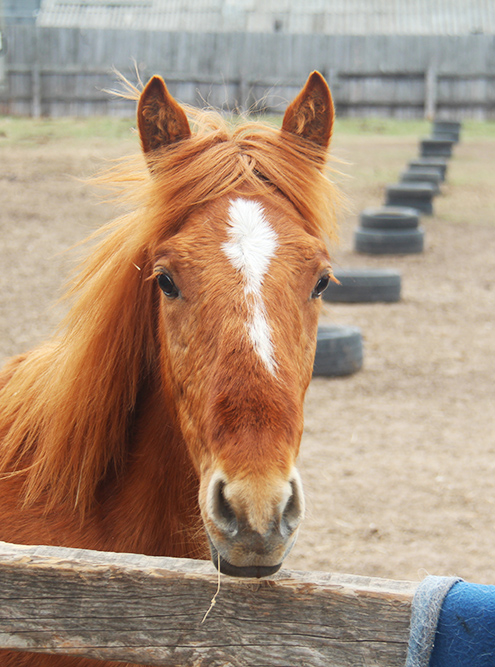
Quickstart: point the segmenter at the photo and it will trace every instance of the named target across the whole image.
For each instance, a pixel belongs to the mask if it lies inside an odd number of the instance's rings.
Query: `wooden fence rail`
[[[403,667],[406,658],[412,598],[418,584],[362,577],[311,572],[283,571],[266,580],[240,580],[222,576],[216,603],[209,609],[218,585],[217,573],[209,562],[40,546],[23,546],[0,542],[0,648],[132,662],[145,665],[210,667],[241,666],[355,667],[363,664],[384,667]]]

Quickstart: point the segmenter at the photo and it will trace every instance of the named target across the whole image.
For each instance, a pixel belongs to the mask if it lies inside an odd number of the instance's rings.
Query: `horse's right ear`
[[[191,132],[185,112],[170,94],[162,78],[154,75],[150,80],[141,93],[138,105],[137,120],[142,147],[144,153],[166,146],[191,136]]]
[[[334,107],[329,87],[320,72],[314,71],[308,78],[304,87],[298,95],[287,108],[283,119],[282,130],[305,139],[324,149],[328,148],[332,132],[334,117]]]

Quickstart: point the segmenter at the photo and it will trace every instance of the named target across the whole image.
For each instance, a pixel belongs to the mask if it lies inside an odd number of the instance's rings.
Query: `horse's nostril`
[[[281,524],[282,530],[287,531],[289,534],[295,531],[301,522],[304,514],[304,503],[300,485],[295,479],[290,482],[291,486],[291,494],[282,515]]]
[[[221,480],[217,480],[212,494],[212,517],[218,527],[223,531],[233,536],[238,530],[238,522],[235,514],[224,493],[225,483]]]

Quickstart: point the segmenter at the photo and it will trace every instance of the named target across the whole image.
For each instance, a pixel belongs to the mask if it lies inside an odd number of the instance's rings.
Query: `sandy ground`
[[[285,563],[289,567],[418,580],[426,574],[460,575],[471,581],[495,584],[495,385],[495,182],[495,141],[465,140],[456,148],[442,196],[435,200],[435,216],[421,220],[426,232],[426,247],[422,255],[372,257],[353,253],[353,232],[360,209],[382,204],[385,183],[395,181],[408,160],[417,156],[417,137],[335,136],[336,154],[353,163],[344,168],[351,177],[342,182],[355,210],[342,223],[340,247],[334,250],[334,267],[393,267],[402,273],[402,301],[396,304],[325,305],[322,321],[361,326],[365,348],[365,365],[359,373],[344,379],[314,379],[307,395],[305,432],[301,449],[300,466],[307,495],[307,516],[294,552]],[[76,255],[64,251],[113,214],[110,205],[98,204],[90,189],[73,178],[90,174],[107,158],[135,150],[135,141],[109,144],[103,140],[69,142],[41,136],[38,141],[12,146],[7,128],[0,140],[0,359],[24,350],[47,337],[64,311],[64,305],[53,305]]]

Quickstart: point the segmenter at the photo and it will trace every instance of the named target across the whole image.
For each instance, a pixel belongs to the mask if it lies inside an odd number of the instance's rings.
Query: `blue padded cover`
[[[445,597],[440,613],[432,652],[429,667],[495,667],[495,586],[489,586],[459,582],[454,585]]]
[[[440,614],[443,602],[449,591],[460,579],[453,577],[427,576],[419,585],[416,591],[412,602],[410,632],[406,667],[429,667],[430,658],[433,647]]]

